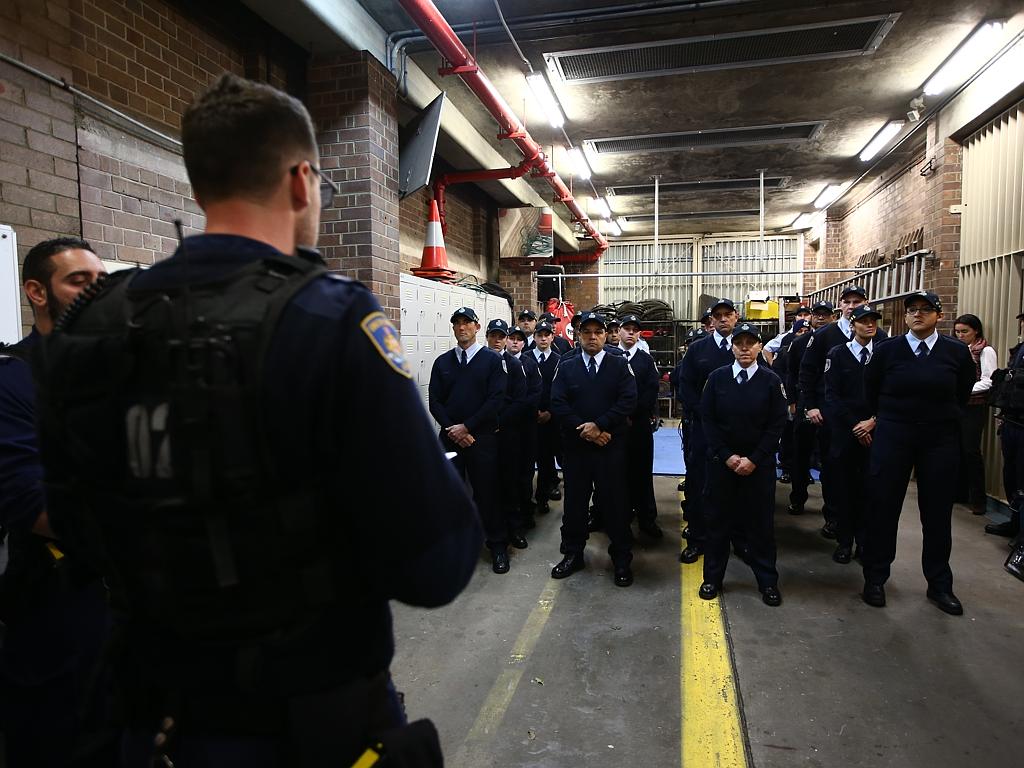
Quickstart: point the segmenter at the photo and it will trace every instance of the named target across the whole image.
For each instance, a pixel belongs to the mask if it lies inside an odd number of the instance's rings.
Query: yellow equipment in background
[[[769,291],[750,291],[745,300],[743,317],[747,320],[779,320],[779,301],[770,299]]]

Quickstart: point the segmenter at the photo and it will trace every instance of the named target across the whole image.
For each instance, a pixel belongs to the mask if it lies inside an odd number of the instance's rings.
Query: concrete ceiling
[[[825,184],[854,180],[871,168],[856,156],[887,121],[903,118],[927,79],[983,20],[1005,20],[1021,12],[1020,0],[897,0],[879,1],[724,0],[696,3],[676,2],[673,9],[655,14],[610,20],[550,20],[539,29],[519,28],[516,19],[570,12],[593,14],[610,6],[624,7],[621,0],[547,0],[543,3],[520,0],[500,0],[501,8],[533,69],[546,72],[546,53],[831,22],[877,15],[900,14],[878,49],[868,55],[568,85],[555,75],[548,77],[566,116],[565,132],[577,146],[590,139],[816,121],[826,123],[819,135],[804,143],[591,156],[594,185],[601,194],[608,186],[650,183],[650,176],[659,175],[662,183],[756,177],[760,168],[769,176],[790,177],[785,187],[766,194],[766,229],[786,229],[798,214],[814,210],[812,203]],[[555,147],[556,167],[567,182],[570,176],[561,132],[551,128],[522,78],[526,67],[503,31],[483,31],[477,38],[477,57],[484,72],[523,119],[537,142]],[[440,56],[425,42],[410,43],[410,56],[427,72],[484,136],[495,137],[494,120],[457,78],[437,76]],[[671,193],[661,197],[660,213],[758,209],[757,189],[748,191]],[[703,218],[660,222],[663,235],[757,230],[757,215],[734,218]],[[436,4],[451,24],[493,25],[497,20],[493,0],[437,0]],[[393,0],[361,0],[364,8],[388,33],[412,28],[413,24]],[[609,197],[615,216],[653,213],[653,196]],[[654,230],[652,223],[635,223],[627,228],[623,236],[647,236]],[[520,160],[515,148],[494,138],[493,143],[511,163]],[[589,184],[575,183],[576,194],[590,194]],[[538,193],[550,197],[547,186],[537,182]],[[928,108],[934,108],[943,97],[929,97]],[[663,3],[637,3],[632,8],[667,5]],[[555,206],[558,215],[567,216],[564,206]],[[472,48],[472,33],[462,38]]]

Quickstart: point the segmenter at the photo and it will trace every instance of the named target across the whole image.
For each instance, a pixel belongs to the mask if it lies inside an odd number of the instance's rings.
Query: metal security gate
[[[1018,327],[1015,317],[1022,309],[1022,270],[1024,266],[1024,102],[1020,102],[966,140],[963,153],[963,211],[961,219],[961,252],[957,312],[976,314],[982,320],[988,341],[996,351],[1000,367],[1007,364],[1007,349],[1018,341]],[[990,422],[983,439],[988,494],[1000,498],[1004,496],[1001,477],[1002,464],[997,435]]]
[[[656,264],[654,244],[650,242],[612,244],[602,259],[601,266],[602,271],[612,273],[630,273],[636,277],[601,278],[600,283],[600,303],[606,304],[649,299],[660,299],[670,304],[677,319],[693,318],[693,277],[660,277],[659,273],[687,272],[693,269],[694,240],[674,242],[660,242],[658,252],[659,257]]]
[[[658,298],[673,305],[676,320],[694,320],[700,315],[700,296],[727,297],[741,302],[752,290],[767,290],[773,296],[799,294],[802,286],[803,235],[765,237],[763,256],[760,239],[756,235],[674,238],[660,243],[656,260],[651,241],[621,242],[612,245],[602,259],[601,272],[614,274],[629,273],[630,277],[601,277],[599,296],[602,304]],[[673,272],[697,272],[696,276],[662,276]],[[767,271],[794,272],[787,275],[762,274]],[[702,275],[723,272],[727,275]]]

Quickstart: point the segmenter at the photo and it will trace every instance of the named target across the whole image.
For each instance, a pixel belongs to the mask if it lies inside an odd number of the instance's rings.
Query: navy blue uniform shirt
[[[759,365],[755,374],[745,383],[738,383],[733,376],[732,364],[717,369],[709,376],[701,398],[701,421],[707,445],[707,455],[710,460],[724,462],[732,455],[745,456],[757,466],[774,465],[774,458],[787,418],[787,404],[781,379],[765,365]]]
[[[832,425],[833,435],[853,439],[852,430],[856,424],[869,418],[874,414],[867,402],[864,386],[864,372],[866,367],[851,351],[847,344],[841,344],[834,347],[827,356],[824,376],[825,388],[824,410],[827,422]],[[872,342],[872,351],[878,348]]]
[[[580,440],[577,427],[587,422],[593,422],[603,431],[616,435],[625,429],[627,418],[635,412],[637,396],[635,378],[626,360],[620,355],[605,354],[596,374],[593,378],[589,375],[582,351],[568,359],[562,359],[552,384],[551,401],[551,412],[558,421],[564,434]]]
[[[527,391],[526,398],[527,406],[526,421],[531,422],[535,421],[537,408],[541,398],[543,386],[543,380],[538,363],[532,351],[528,352],[523,351],[517,359],[523,368],[527,384]]]
[[[550,411],[550,403],[551,385],[560,361],[560,355],[550,349],[544,355],[544,359],[543,363],[538,362],[538,367],[542,380],[542,385],[541,392],[537,407],[538,411]]]
[[[428,388],[429,410],[443,430],[456,424],[464,424],[471,434],[493,433],[497,430],[499,413],[506,396],[507,377],[502,354],[484,347],[476,353],[466,366],[462,366],[454,348],[437,357],[433,364]]]
[[[43,471],[40,461],[35,422],[35,396],[31,368],[27,360],[30,351],[40,337],[34,329],[32,333],[11,349],[0,349],[0,523],[8,530],[29,530],[45,508],[43,484]]]
[[[660,376],[652,357],[637,346],[634,346],[628,353],[629,364],[635,376],[637,388],[637,407],[633,415],[634,423],[638,420],[648,422],[650,418],[656,415]]]
[[[506,379],[507,383],[505,397],[499,412],[498,421],[500,429],[518,429],[530,412],[528,400],[528,384],[523,364],[506,350],[501,353],[501,357],[506,367],[507,375]]]
[[[825,390],[824,377],[825,361],[829,352],[835,347],[846,343],[852,339],[843,330],[839,323],[835,322],[814,331],[807,343],[799,363],[799,371],[797,381],[804,408],[808,410],[822,409],[825,401]],[[888,338],[885,331],[878,327],[873,343],[878,344]]]
[[[374,674],[388,665],[394,652],[389,599],[426,607],[444,605],[460,593],[474,570],[482,537],[475,508],[441,449],[407,366],[364,321],[379,317],[382,308],[364,285],[331,274],[313,280],[293,297],[281,315],[266,357],[264,419],[277,472],[282,481],[300,484],[322,477],[325,514],[336,521],[337,535],[358,542],[359,560],[345,566],[365,591],[365,605],[358,609],[328,611],[322,626],[307,636],[309,657],[327,653],[338,662],[331,677]],[[174,256],[133,277],[134,288],[168,289],[228,276],[259,257],[283,255],[266,243],[231,235],[203,235],[188,238]],[[354,505],[353,487],[373,482],[374,508]],[[415,484],[386,481],[385,468],[416,468]]]
[[[731,346],[724,350],[719,346],[713,333],[690,344],[678,368],[676,395],[687,418],[700,417],[700,405],[702,392],[711,373],[721,367],[734,364],[735,358]]]

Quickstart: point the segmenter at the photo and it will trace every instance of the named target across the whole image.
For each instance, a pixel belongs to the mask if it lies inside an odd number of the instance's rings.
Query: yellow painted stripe
[[[702,561],[681,566],[681,651],[680,696],[682,707],[681,748],[681,765],[705,768],[748,768],[745,741],[734,672],[719,598],[709,601],[701,599],[697,594],[702,581]]]
[[[561,580],[551,580],[541,593],[535,606],[527,618],[518,636],[507,661],[508,666],[500,673],[483,704],[473,725],[451,764],[456,768],[483,765],[480,757],[487,756],[486,743],[498,730],[520,682],[525,666],[540,637],[552,610],[554,602],[562,584]]]

